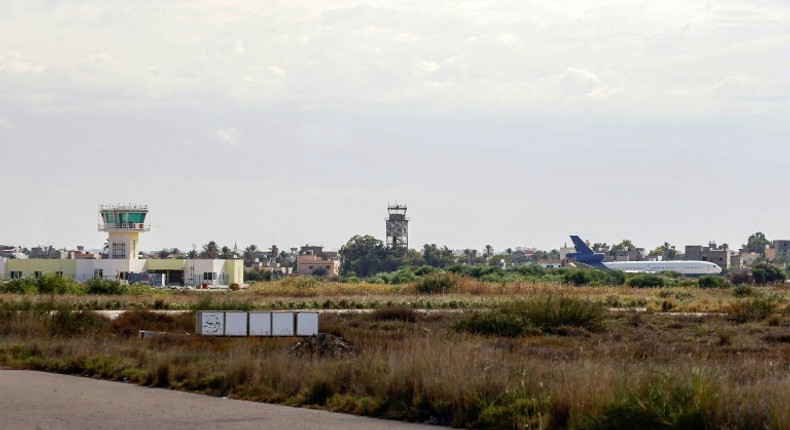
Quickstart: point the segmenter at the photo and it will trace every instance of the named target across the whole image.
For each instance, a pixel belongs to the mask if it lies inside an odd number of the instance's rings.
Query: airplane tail
[[[572,258],[576,261],[593,267],[604,269],[608,269],[603,263],[605,258],[604,254],[595,252],[577,235],[570,235],[571,239],[577,252],[567,254],[567,258]]]
[[[594,252],[579,236],[575,235],[571,235],[570,237],[573,243],[576,250],[577,254],[587,255],[588,254],[594,254]]]

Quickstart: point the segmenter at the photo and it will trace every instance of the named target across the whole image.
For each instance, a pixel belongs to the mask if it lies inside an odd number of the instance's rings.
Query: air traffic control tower
[[[404,247],[408,248],[408,225],[409,219],[406,217],[407,205],[392,204],[388,206],[389,217],[386,220],[386,246],[391,248],[398,247]]]
[[[109,259],[117,259],[134,260],[138,259],[139,247],[139,233],[149,231],[151,225],[146,223],[148,205],[100,205],[99,210],[101,221],[98,230],[108,233],[108,248],[107,253]]]

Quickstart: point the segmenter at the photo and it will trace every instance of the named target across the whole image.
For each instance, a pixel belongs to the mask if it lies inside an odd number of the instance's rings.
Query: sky
[[[222,0],[110,2],[100,0],[0,2],[0,244],[101,247],[106,237],[96,229],[98,204],[150,204],[152,230],[140,238],[143,250],[199,247],[211,240],[226,245],[290,248],[308,244],[337,249],[358,233],[384,238],[388,203],[407,203],[412,249],[430,242],[455,248],[558,248],[574,233],[593,242],[617,243],[626,238],[649,250],[667,241],[679,247],[715,241],[737,247],[758,230],[772,239],[790,239],[787,163],[790,150],[790,4],[778,0],[424,1]]]

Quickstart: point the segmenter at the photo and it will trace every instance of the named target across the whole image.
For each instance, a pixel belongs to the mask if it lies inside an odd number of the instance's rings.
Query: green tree
[[[370,235],[354,235],[346,244],[342,246],[339,252],[342,258],[341,269],[341,273],[347,276],[352,274],[358,277],[367,277],[372,275],[381,271],[382,262],[385,252],[385,248],[383,242]]]
[[[243,255],[244,266],[251,266],[253,262],[256,257],[257,251],[258,249],[256,245],[252,244],[245,248]]]
[[[269,249],[270,253],[270,257],[272,260],[276,260],[278,256],[279,252],[279,248],[275,245],[273,244]]]
[[[195,259],[199,257],[199,253],[195,250],[194,249],[187,252],[187,257],[190,259]]]
[[[628,239],[624,239],[623,241],[618,244],[615,245],[610,248],[609,253],[611,255],[615,255],[617,251],[624,250],[628,250],[635,249],[635,247],[632,242],[632,241]]]
[[[786,273],[780,269],[770,264],[764,263],[757,263],[752,268],[752,276],[755,283],[760,285],[772,283],[783,282],[786,280]]]
[[[168,249],[164,248],[156,253],[160,259],[166,259],[170,255],[170,251]]]
[[[595,243],[591,246],[592,250],[596,252],[607,253],[610,251],[610,247],[608,244],[604,243]]]
[[[771,243],[766,237],[764,233],[760,232],[756,232],[748,237],[747,242],[745,246],[748,251],[757,253],[764,257],[766,247]]]
[[[233,259],[234,257],[232,250],[228,247],[224,245],[221,249],[220,259]]]
[[[454,262],[454,256],[451,250],[447,247],[440,248],[435,244],[424,244],[422,252],[422,258],[427,265],[438,268],[450,267]]]
[[[668,242],[665,242],[660,246],[651,251],[649,255],[654,256],[661,256],[665,260],[677,260],[679,253],[676,249],[676,247],[672,245]]]
[[[483,253],[484,258],[488,259],[489,258],[494,254],[494,249],[491,245],[487,244],[488,245],[485,245]]]
[[[200,258],[205,259],[217,259],[220,254],[220,250],[218,245],[215,241],[211,241],[204,245],[203,244],[203,249],[200,254]]]

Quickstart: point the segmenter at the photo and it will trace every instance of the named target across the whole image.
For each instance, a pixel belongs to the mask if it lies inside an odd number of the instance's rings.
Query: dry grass
[[[193,315],[156,315],[145,311],[131,312],[111,322],[94,314],[69,312],[80,307],[82,297],[39,298],[3,296],[0,311],[0,359],[2,365],[92,376],[253,400],[327,409],[335,411],[472,428],[662,428],[790,428],[790,314],[778,303],[769,318],[734,321],[728,315],[682,316],[628,312],[608,312],[599,331],[557,331],[552,335],[536,335],[508,338],[479,336],[457,332],[452,327],[473,310],[415,315],[411,306],[365,314],[322,315],[321,331],[341,335],[355,346],[356,355],[333,358],[297,359],[287,351],[294,339],[214,338],[181,335],[193,330]],[[556,287],[568,295],[601,302],[642,298],[650,304],[672,300],[678,308],[704,299],[726,309],[734,300],[717,291],[677,289],[667,293],[619,288]],[[484,308],[513,298],[503,294],[493,296],[455,294],[434,299],[473,302]],[[426,300],[424,296],[401,293],[364,298],[385,308],[387,302]],[[194,293],[167,296],[169,306],[193,307],[205,296]],[[259,294],[254,291],[211,295],[214,300],[254,300]],[[136,339],[137,329],[166,331],[175,335],[144,341]],[[123,298],[122,306],[150,308],[145,298]],[[524,284],[525,295],[545,294],[549,286]],[[19,300],[31,300],[27,311],[17,312]],[[310,303],[320,302],[325,296],[310,296]]]

